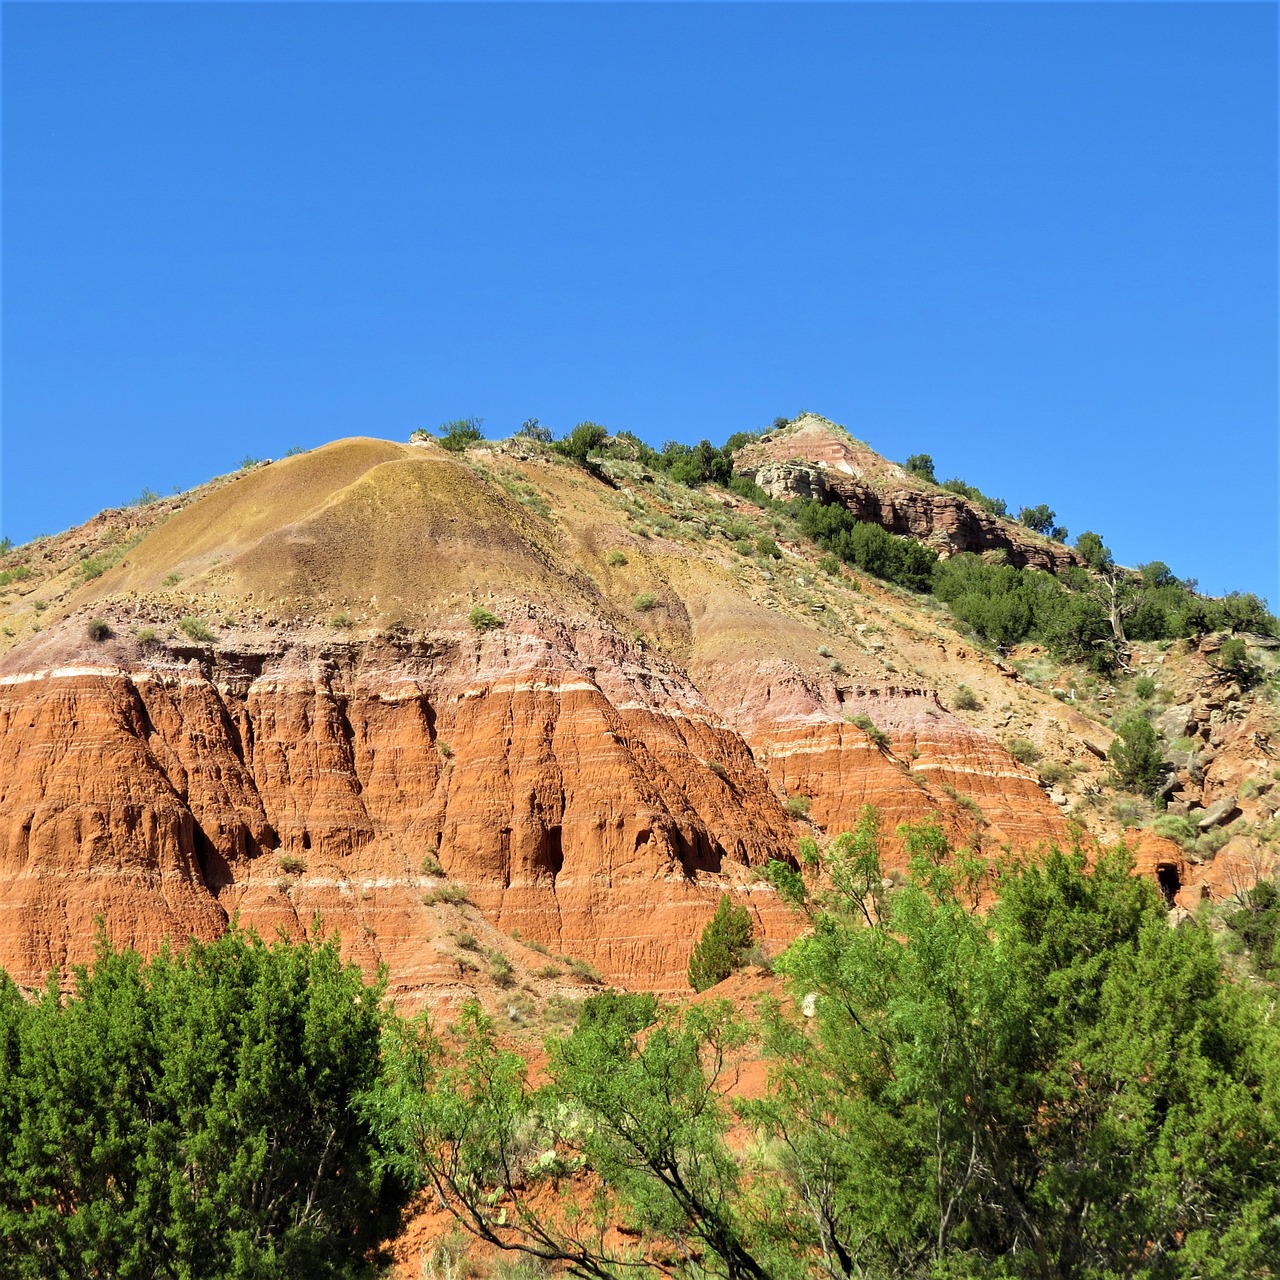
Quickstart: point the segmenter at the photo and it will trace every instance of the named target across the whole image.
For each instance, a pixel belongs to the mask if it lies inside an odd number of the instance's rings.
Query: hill
[[[153,951],[165,936],[214,936],[233,916],[265,933],[341,933],[345,950],[370,971],[385,963],[401,1004],[455,1003],[476,992],[525,1016],[571,999],[597,981],[662,991],[684,990],[688,953],[723,891],[748,907],[766,944],[785,941],[797,927],[760,869],[852,827],[867,803],[881,811],[889,871],[903,862],[894,827],[935,813],[953,842],[1032,855],[1047,842],[1114,838],[1130,827],[1157,825],[1143,834],[1139,861],[1188,907],[1271,873],[1275,864],[1275,640],[1242,630],[1249,679],[1222,668],[1222,630],[1128,643],[1105,664],[1074,658],[1037,633],[998,647],[958,601],[900,585],[857,566],[861,535],[813,524],[834,514],[893,535],[953,570],[970,562],[1044,581],[1072,609],[1093,581],[1082,554],[886,461],[833,425],[810,415],[737,448],[728,487],[616,437],[576,459],[528,438],[451,451],[432,441],[345,440],[219,479],[189,494],[101,515],[79,529],[11,551],[0,563],[0,965],[27,986],[91,956],[96,916],[114,942]],[[1112,727],[1135,715],[1159,727],[1165,811],[1112,785]]]

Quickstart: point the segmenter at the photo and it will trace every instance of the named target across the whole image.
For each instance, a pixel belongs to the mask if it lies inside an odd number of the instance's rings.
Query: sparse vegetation
[[[419,866],[419,874],[428,877],[442,877],[446,874],[435,855],[427,854],[422,857]]]
[[[982,704],[972,689],[968,685],[958,685],[953,701],[954,708],[958,710],[979,710]]]
[[[277,857],[277,867],[281,873],[290,876],[299,876],[307,869],[305,859],[297,855],[283,853]]]
[[[176,571],[166,574],[162,579],[162,585],[166,587],[171,587],[182,581],[182,574]]]
[[[655,608],[658,603],[658,599],[656,595],[650,592],[643,592],[636,595],[633,600],[633,606],[637,611],[646,612]]]
[[[0,589],[16,582],[23,581],[33,576],[33,570],[28,565],[19,565],[9,569],[0,571]]]
[[[113,633],[111,627],[103,618],[93,618],[86,624],[86,634],[91,641],[100,643],[111,637]]]
[[[483,419],[473,417],[446,422],[440,426],[441,436],[439,442],[442,447],[451,452],[462,453],[469,447],[483,440],[482,426]]]
[[[889,735],[878,727],[867,714],[860,714],[849,717],[849,721],[864,732],[878,748],[886,749],[890,746],[891,740]]]
[[[784,808],[789,817],[798,819],[807,817],[810,811],[811,805],[810,797],[800,794],[794,794],[787,797],[784,804]]]
[[[1156,683],[1150,676],[1141,676],[1134,681],[1134,693],[1137,698],[1144,701],[1151,699],[1156,691]]]
[[[1023,738],[1013,738],[1006,743],[1006,748],[1011,756],[1019,763],[1028,766],[1034,765],[1041,759],[1041,751],[1030,741]]]
[[[714,915],[705,927],[689,961],[688,980],[694,990],[700,992],[722,981],[742,965],[753,940],[753,927],[746,907],[734,906],[726,894],[722,894]]]
[[[422,902],[428,906],[442,904],[456,906],[464,906],[470,903],[469,895],[463,886],[454,882],[449,882],[423,894]]]
[[[348,613],[344,612],[340,612],[333,615],[330,621],[330,626],[339,630],[349,630],[353,628],[354,622]]]
[[[212,629],[202,619],[191,616],[184,616],[179,619],[177,624],[180,630],[191,639],[198,642],[207,643],[214,641],[216,637]]]
[[[502,619],[498,616],[480,605],[476,605],[471,610],[469,616],[469,623],[474,630],[482,633],[503,627]]]
[[[611,567],[618,567],[625,566],[628,562],[627,556],[621,550],[615,549],[609,552],[606,558],[606,563]]]

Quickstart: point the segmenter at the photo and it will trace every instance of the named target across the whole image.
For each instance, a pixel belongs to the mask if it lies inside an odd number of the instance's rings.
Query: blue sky
[[[3,4],[3,532],[19,542],[153,490],[188,486],[241,462],[355,433],[391,437],[473,414],[497,437],[534,415],[559,432],[588,417],[653,441],[713,439],[807,409],[826,413],[893,459],[928,451],[939,469],[1017,505],[1047,502],[1073,533],[1096,528],[1125,564],[1161,558],[1209,591],[1255,590],[1277,605],[1276,6],[1268,4],[344,4]]]

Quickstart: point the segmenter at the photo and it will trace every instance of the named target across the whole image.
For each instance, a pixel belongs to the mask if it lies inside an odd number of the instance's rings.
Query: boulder
[[[1234,797],[1227,796],[1214,803],[1204,810],[1197,823],[1198,828],[1202,831],[1207,831],[1230,820],[1239,814],[1239,807]]]

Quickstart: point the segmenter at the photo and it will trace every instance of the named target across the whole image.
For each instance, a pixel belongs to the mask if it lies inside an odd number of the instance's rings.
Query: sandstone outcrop
[[[993,516],[964,497],[922,481],[884,459],[825,419],[806,413],[794,423],[742,448],[735,456],[735,468],[751,476],[774,498],[814,498],[841,503],[860,519],[901,535],[909,535],[948,554],[1003,552],[1010,564],[1055,572],[1082,561],[1076,552],[1061,544],[1039,536],[1009,520]]]

